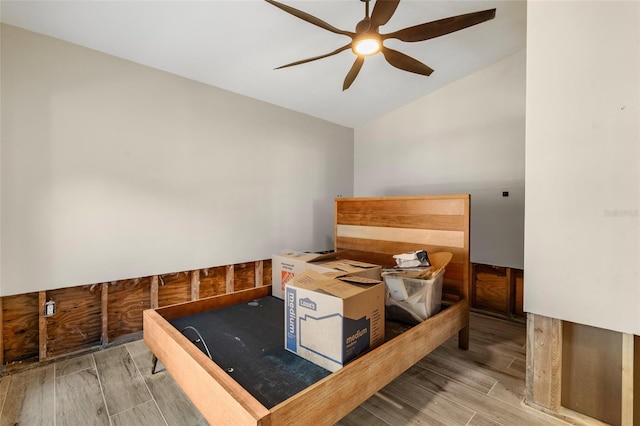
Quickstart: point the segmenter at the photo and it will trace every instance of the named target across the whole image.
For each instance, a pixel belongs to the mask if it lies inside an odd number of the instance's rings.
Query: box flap
[[[355,273],[360,272],[364,269],[369,269],[379,267],[376,265],[368,264],[360,262],[348,260],[334,260],[336,261],[323,262],[322,265],[323,266],[343,272],[347,274]]]
[[[324,282],[333,281],[336,273],[332,273],[324,274],[311,269],[307,269],[301,273],[296,275],[293,281],[293,285],[296,287],[310,290],[314,291],[318,289]]]
[[[343,299],[347,299],[357,294],[362,293],[366,289],[348,283],[338,279],[334,279],[326,282],[322,282],[317,289],[318,290],[325,292],[333,296]]]
[[[430,262],[436,270],[440,269],[445,268],[452,258],[453,254],[449,252],[439,252],[435,253],[430,253],[429,256]]]
[[[339,277],[339,280],[350,283],[354,284],[363,285],[373,285],[381,283],[382,281],[369,278],[360,276],[353,276],[349,275],[351,276],[345,276]]]
[[[375,280],[369,278],[356,276],[341,276],[342,272],[337,272],[321,273],[307,268],[303,273],[298,274],[294,279],[293,286],[299,288],[314,291],[323,292],[333,296],[345,299],[364,291],[370,286],[382,283],[381,281]]]
[[[342,251],[336,251],[323,254],[320,254],[316,253],[314,258],[313,259],[308,261],[309,262],[315,262],[326,261],[334,259],[337,259],[341,254],[345,252],[344,250]]]
[[[313,261],[320,256],[324,256],[323,255],[316,253],[301,252],[293,251],[285,251],[277,255],[282,257],[289,258],[305,262],[309,262]]]
[[[368,263],[358,261],[354,260],[341,260],[344,262],[350,265],[350,266],[364,269],[368,269],[377,267],[380,265],[376,265]]]
[[[373,285],[382,284],[382,281],[372,279],[358,276],[342,276],[330,281],[324,281],[320,283],[317,289],[318,291],[322,291],[334,296],[344,299],[348,298],[365,291]]]
[[[290,250],[286,250],[282,252],[277,256],[286,257],[310,263],[315,262],[322,262],[327,261],[334,260],[338,259],[340,255],[346,252],[346,250],[337,251],[326,253],[305,252],[301,252]],[[376,265],[370,265],[363,262],[364,267],[373,267]],[[359,263],[354,261],[349,261],[349,263]]]

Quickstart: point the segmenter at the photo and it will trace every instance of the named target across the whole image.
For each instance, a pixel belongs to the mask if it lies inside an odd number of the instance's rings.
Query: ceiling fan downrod
[[[365,3],[365,17],[368,18],[369,18],[370,15],[369,10],[369,4],[370,0],[360,0]]]
[[[356,34],[361,34],[366,32],[370,29],[371,25],[371,22],[369,10],[369,1],[371,0],[362,0],[360,1],[365,2],[365,17],[360,21],[358,23],[355,30]]]

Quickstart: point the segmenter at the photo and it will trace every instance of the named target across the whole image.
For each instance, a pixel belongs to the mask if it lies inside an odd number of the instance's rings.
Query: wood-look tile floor
[[[423,359],[339,422],[339,426],[358,425],[464,425],[473,426],[496,425],[567,425],[562,421],[537,411],[523,404],[525,385],[525,326],[472,313],[470,351],[462,351],[457,348],[457,339],[453,338]],[[166,371],[151,375],[152,355],[142,340],[12,374],[0,379],[0,425],[50,425],[54,426],[119,425],[133,426],[174,425],[179,426],[207,424]]]

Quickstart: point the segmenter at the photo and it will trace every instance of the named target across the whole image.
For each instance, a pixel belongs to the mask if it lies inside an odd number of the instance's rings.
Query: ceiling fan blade
[[[343,91],[347,90],[351,85],[354,81],[363,65],[364,61],[364,57],[358,56],[352,67],[348,73],[344,81],[343,86]]]
[[[426,65],[415,59],[398,51],[389,48],[383,47],[381,51],[387,61],[393,66],[399,69],[418,74],[429,76],[434,70]]]
[[[377,0],[374,7],[371,17],[371,27],[376,28],[385,25],[390,19],[394,13],[399,4],[400,0]]]
[[[389,34],[382,35],[383,39],[395,38],[407,42],[414,42],[427,40],[451,33],[495,18],[496,8],[487,10],[460,15],[418,25],[399,30]]]
[[[351,48],[351,44],[348,44],[331,52],[326,54],[314,57],[301,60],[295,62],[280,66],[274,69],[280,69],[284,68],[298,65],[313,61],[331,56],[339,53],[343,51]]]
[[[264,0],[268,3],[271,4],[292,15],[298,18],[322,28],[331,32],[348,36],[353,38],[355,35],[355,33],[347,31],[341,30],[314,16],[307,13],[284,4],[278,2],[273,0]]]

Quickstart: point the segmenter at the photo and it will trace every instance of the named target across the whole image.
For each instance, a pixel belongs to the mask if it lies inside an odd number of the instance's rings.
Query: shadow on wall
[[[335,249],[334,234],[334,225],[335,221],[334,217],[335,211],[334,202],[334,198],[321,198],[313,200],[313,248],[310,250],[318,252]]]
[[[524,217],[525,185],[524,180],[514,180],[499,182],[481,182],[415,185],[392,187],[386,188],[383,194],[368,194],[370,195],[395,196],[445,194],[471,194],[471,211],[470,254],[471,262],[499,266],[523,269],[524,263]],[[507,192],[509,196],[503,196],[503,192]]]

